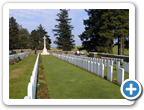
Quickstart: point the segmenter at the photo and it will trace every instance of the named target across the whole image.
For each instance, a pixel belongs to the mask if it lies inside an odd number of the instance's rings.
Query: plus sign
[[[137,88],[133,88],[133,86],[134,85],[130,84],[130,88],[126,88],[126,91],[130,91],[130,95],[131,95],[134,93],[132,92],[137,90]]]

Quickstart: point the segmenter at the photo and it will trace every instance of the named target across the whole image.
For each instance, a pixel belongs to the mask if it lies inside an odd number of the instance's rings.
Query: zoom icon
[[[143,94],[143,87],[141,83],[139,81],[135,80],[134,80],[129,79],[125,80],[122,84],[120,89],[122,94],[126,99],[131,100],[140,100],[142,98]]]

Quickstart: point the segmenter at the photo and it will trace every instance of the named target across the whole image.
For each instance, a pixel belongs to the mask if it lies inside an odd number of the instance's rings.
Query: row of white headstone
[[[39,59],[39,52],[34,66],[32,73],[32,76],[30,78],[30,82],[28,83],[27,92],[27,96],[24,97],[24,99],[35,99],[36,97],[35,98],[36,94],[37,80],[38,71]]]
[[[115,61],[120,61],[121,64],[122,62],[123,64],[124,60],[123,58],[118,58],[106,57],[101,57],[102,59],[111,60],[115,63],[117,62]]]
[[[9,55],[9,59],[15,60],[14,59],[14,58],[18,58],[18,57],[22,58],[26,55],[29,55],[31,53],[29,52],[24,52],[26,53],[21,53],[17,54]]]
[[[123,68],[126,73],[129,73],[129,63],[123,62],[125,60],[118,58],[104,57],[101,58],[103,59],[98,58],[94,58],[81,56],[72,55],[66,54],[62,54],[65,56],[76,58],[83,59],[90,61],[99,63],[103,63],[105,68],[106,68],[110,65],[113,66],[113,63],[116,63],[116,69],[117,71],[119,67],[120,69],[120,63],[123,63]]]
[[[84,69],[92,73],[97,74],[95,75],[102,77],[100,78],[104,78],[104,65],[103,63],[95,62],[84,59],[71,57],[63,55],[59,55],[59,54],[52,53],[52,55],[60,59],[70,63],[74,65]],[[118,68],[117,77],[117,84],[120,85],[121,85],[121,84],[124,80],[124,69],[122,68]],[[113,67],[112,65],[108,65],[107,68],[107,80],[108,80],[112,82],[113,74]]]

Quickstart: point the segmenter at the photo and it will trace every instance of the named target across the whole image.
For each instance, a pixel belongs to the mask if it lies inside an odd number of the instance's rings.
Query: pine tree
[[[92,9],[88,9],[90,10],[85,10],[88,14],[89,18],[88,19],[83,21],[85,26],[85,31],[81,34],[79,36],[80,40],[81,38],[83,49],[86,49],[89,53],[89,51],[98,52],[108,52],[110,48],[109,47],[108,42],[109,44],[108,39],[107,35],[109,34],[104,31],[101,30],[104,28],[108,28],[106,27],[101,27],[103,22],[102,22],[101,18],[104,12],[106,12],[106,10]]]
[[[115,34],[116,24],[117,23],[115,19],[116,14],[114,9],[108,9],[104,11],[101,17],[101,22],[102,22],[99,33],[100,36],[104,36],[104,38],[107,38],[107,44],[109,48],[109,53],[113,54],[113,39],[115,38]]]
[[[32,30],[31,32],[30,41],[30,48],[34,50],[36,47],[38,50],[39,44],[39,34],[36,30]]]
[[[120,54],[123,55],[124,55],[124,43],[126,38],[128,38],[129,34],[129,10],[127,9],[119,9],[117,10],[116,11],[117,15],[116,18],[117,24],[116,31],[116,35],[118,39],[118,54],[119,52],[119,48],[121,49]],[[120,48],[119,46],[119,40],[120,41]]]
[[[89,18],[86,20],[84,20],[85,30],[83,33],[79,35],[80,38],[82,42],[83,49],[86,49],[89,53],[89,51],[102,52],[112,53],[113,55],[113,40],[116,39],[120,40],[121,44],[121,54],[124,54],[124,42],[126,38],[126,37],[128,37],[129,24],[128,26],[129,20],[128,15],[128,10],[124,10],[108,9],[88,9],[90,10],[85,10],[88,14]]]
[[[62,49],[64,51],[71,51],[74,47],[75,44],[74,43],[75,41],[73,40],[74,36],[71,32],[74,27],[71,25],[70,26],[70,22],[71,18],[68,18],[68,12],[69,10],[64,9],[60,9],[60,13],[57,14],[58,18],[58,19],[55,20],[59,22],[59,23],[58,25],[54,25],[56,26],[54,27],[58,29],[53,29],[53,32],[55,32],[54,36],[58,36],[56,37],[56,41],[53,42],[57,45],[58,50],[59,49]]]
[[[19,41],[19,45],[20,49],[28,49],[29,47],[29,39],[30,35],[27,29],[22,27],[22,25],[19,25],[19,29],[18,27],[19,31],[18,32]]]
[[[46,42],[46,47],[49,51],[50,48],[51,40],[49,37],[51,37],[47,35],[47,33],[42,25],[40,24],[37,28],[37,30],[39,38],[38,49],[41,50],[44,48],[44,42],[43,38],[44,36],[47,37]]]
[[[20,48],[19,45],[18,30],[18,25],[16,21],[17,20],[13,18],[15,17],[11,17],[10,19],[9,17],[9,47],[10,51],[12,49],[19,49]]]

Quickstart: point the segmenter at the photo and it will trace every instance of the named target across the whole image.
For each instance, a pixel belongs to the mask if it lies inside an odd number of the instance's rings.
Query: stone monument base
[[[51,55],[48,53],[41,53],[41,55]]]
[[[41,55],[50,55],[47,51],[47,49],[43,49],[43,53],[42,51]]]

